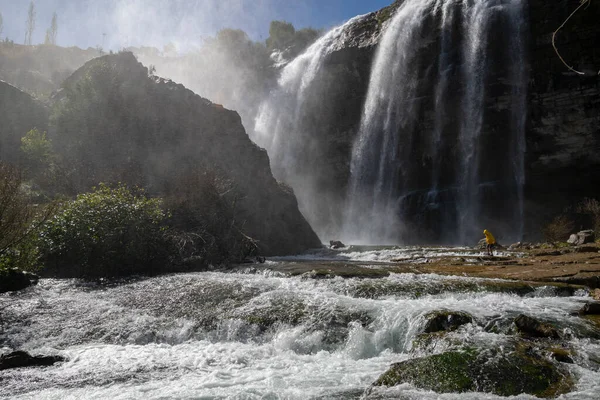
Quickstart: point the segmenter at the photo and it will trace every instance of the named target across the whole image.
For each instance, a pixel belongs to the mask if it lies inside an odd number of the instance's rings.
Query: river
[[[554,323],[567,337],[567,345],[575,350],[574,363],[567,366],[578,379],[573,392],[560,397],[566,399],[598,399],[600,392],[600,334],[592,325],[573,313],[580,309],[588,293],[580,289],[567,296],[550,287],[537,288],[524,293],[491,289],[493,281],[471,278],[403,273],[375,279],[346,278],[314,279],[306,275],[288,277],[277,271],[287,264],[297,262],[320,263],[323,259],[342,262],[355,261],[385,263],[393,259],[423,255],[428,249],[364,248],[268,260],[263,269],[243,268],[233,272],[210,272],[179,274],[109,283],[88,283],[77,280],[42,279],[38,285],[20,292],[0,295],[0,353],[21,349],[34,354],[59,354],[68,360],[46,368],[25,368],[0,371],[1,397],[20,399],[354,399],[364,398],[437,399],[493,399],[502,397],[479,393],[442,395],[417,389],[409,384],[363,393],[392,363],[424,355],[424,350],[413,346],[413,341],[424,327],[426,313],[442,309],[467,312],[473,316],[473,321],[448,334],[461,342],[500,345],[511,337],[510,322],[517,314],[526,314]],[[430,254],[448,253],[461,254],[462,249],[437,249]],[[448,346],[441,343],[427,353],[443,352]],[[522,394],[519,399],[536,398]]]

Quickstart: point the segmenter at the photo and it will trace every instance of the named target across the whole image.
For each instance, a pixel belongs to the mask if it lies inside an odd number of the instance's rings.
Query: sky
[[[34,0],[36,11],[36,25],[32,40],[33,44],[42,43],[55,11],[58,16],[58,29],[57,44],[63,46],[94,47],[101,46],[105,50],[118,50],[124,47],[145,45],[160,48],[171,42],[181,51],[199,46],[204,38],[212,36],[221,28],[235,28],[244,30],[253,40],[262,41],[267,38],[270,20],[283,20],[292,22],[296,28],[310,27],[327,29],[342,23],[354,16],[377,10],[391,4],[393,0]],[[0,0],[0,10],[5,24],[0,39],[7,37],[17,43],[24,43],[28,7],[31,0]]]

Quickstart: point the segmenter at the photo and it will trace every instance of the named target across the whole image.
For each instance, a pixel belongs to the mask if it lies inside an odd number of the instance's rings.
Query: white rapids
[[[575,363],[569,366],[579,380],[574,391],[561,399],[597,399],[600,392],[600,341],[577,332],[590,332],[593,327],[572,313],[582,307],[584,292],[578,292],[572,297],[560,297],[551,289],[539,289],[524,295],[473,289],[483,281],[471,278],[430,275],[394,274],[386,278],[365,280],[335,278],[322,280],[262,274],[208,272],[164,276],[111,284],[88,284],[74,280],[42,280],[39,285],[18,293],[0,295],[0,353],[20,349],[35,354],[57,354],[67,358],[66,362],[43,368],[25,368],[0,371],[1,397],[20,399],[349,399],[372,398],[431,399],[501,399],[494,395],[478,393],[441,395],[417,389],[407,384],[392,388],[375,390],[368,396],[364,392],[392,363],[420,356],[411,344],[425,322],[427,312],[443,309],[469,312],[475,321],[451,333],[462,341],[486,344],[504,342],[508,333],[493,333],[483,328],[492,321],[506,321],[521,313],[551,321],[565,332],[573,332],[568,343],[578,351]],[[372,259],[376,251],[380,261],[386,257],[398,257],[401,249],[386,253],[379,249],[346,251],[346,259]],[[269,263],[273,267],[296,260],[277,259]],[[526,394],[517,399],[534,399]],[[369,292],[372,285],[381,292]],[[442,345],[435,352],[445,351]]]

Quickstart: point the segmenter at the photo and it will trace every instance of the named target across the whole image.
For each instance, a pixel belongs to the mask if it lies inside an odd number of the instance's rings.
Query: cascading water
[[[346,34],[346,28],[360,21],[365,16],[359,16],[350,20],[345,24],[329,31],[283,69],[277,87],[260,107],[251,138],[261,146],[267,149],[271,162],[271,168],[276,178],[290,185],[294,190],[299,202],[299,208],[321,238],[331,236],[331,231],[328,226],[323,224],[322,214],[327,212],[324,208],[337,206],[323,198],[319,185],[319,171],[314,168],[315,161],[321,151],[318,138],[313,135],[316,110],[321,109],[328,104],[328,99],[322,95],[314,95],[313,91],[318,91],[323,62],[328,54],[337,47]]]
[[[523,5],[521,0],[492,1],[488,0],[408,0],[401,4],[381,40],[373,66],[367,99],[353,152],[343,239],[352,242],[381,243],[426,240],[467,243],[476,241],[485,227],[499,231],[504,241],[520,239],[522,235],[524,167],[525,90],[526,84]],[[506,109],[509,115],[490,113],[486,89],[494,72],[496,81],[509,81]],[[490,41],[491,32],[504,32],[507,36],[499,45]]]
[[[2,396],[18,399],[187,399],[191,398],[232,399],[284,398],[289,399],[437,399],[502,399],[487,393],[458,393],[441,395],[409,385],[382,390],[372,397],[363,394],[392,363],[445,351],[454,343],[475,347],[503,346],[515,339],[510,330],[511,322],[518,314],[527,314],[553,323],[566,335],[560,344],[574,349],[574,364],[564,364],[577,375],[577,384],[569,399],[594,399],[600,388],[600,332],[573,312],[581,308],[584,293],[566,293],[566,297],[550,287],[510,290],[510,282],[434,275],[396,274],[376,279],[312,279],[305,277],[286,277],[277,272],[258,274],[209,272],[156,277],[115,284],[100,285],[70,280],[42,280],[39,285],[17,293],[0,295],[0,354],[19,348],[34,354],[57,354],[67,358],[66,362],[50,367],[1,370]],[[321,258],[344,265],[349,261],[376,260],[379,264],[399,259],[431,258],[451,254],[469,258],[469,251],[464,249],[442,249],[357,248],[324,254]],[[466,312],[473,316],[473,322],[451,332],[432,349],[417,347],[415,341],[425,325],[427,313],[439,310]],[[268,260],[266,265],[273,270],[293,268],[298,258]],[[303,256],[303,262],[319,263],[319,254]],[[518,399],[536,399],[527,394]]]

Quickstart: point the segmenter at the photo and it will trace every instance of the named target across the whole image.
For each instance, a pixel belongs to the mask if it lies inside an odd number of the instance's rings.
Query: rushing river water
[[[34,354],[58,354],[66,357],[67,361],[48,368],[25,368],[0,371],[0,396],[21,399],[348,399],[369,398],[434,399],[492,399],[501,397],[479,393],[442,395],[417,389],[408,384],[364,394],[366,390],[392,363],[424,355],[412,343],[423,327],[427,312],[444,309],[469,312],[475,321],[448,334],[461,341],[482,345],[501,344],[510,337],[509,326],[514,316],[522,313],[552,322],[568,336],[567,344],[575,350],[575,363],[567,365],[578,379],[574,391],[561,399],[597,399],[600,393],[600,339],[592,325],[572,313],[581,308],[586,293],[579,291],[568,297],[551,288],[540,288],[519,294],[489,289],[490,282],[469,278],[431,275],[395,274],[380,279],[313,279],[305,276],[285,277],[277,272],[260,272],[250,268],[246,272],[226,273],[216,272],[181,274],[100,285],[73,280],[42,280],[39,285],[17,293],[0,295],[0,352],[21,349]],[[287,263],[302,261],[317,263],[326,258],[333,260],[371,260],[380,262],[423,255],[426,250],[360,248],[355,250],[268,261],[266,266],[274,270]],[[462,249],[445,249],[436,253],[461,253]],[[443,352],[446,346],[441,344],[429,352]],[[489,324],[500,327],[492,332]]]

